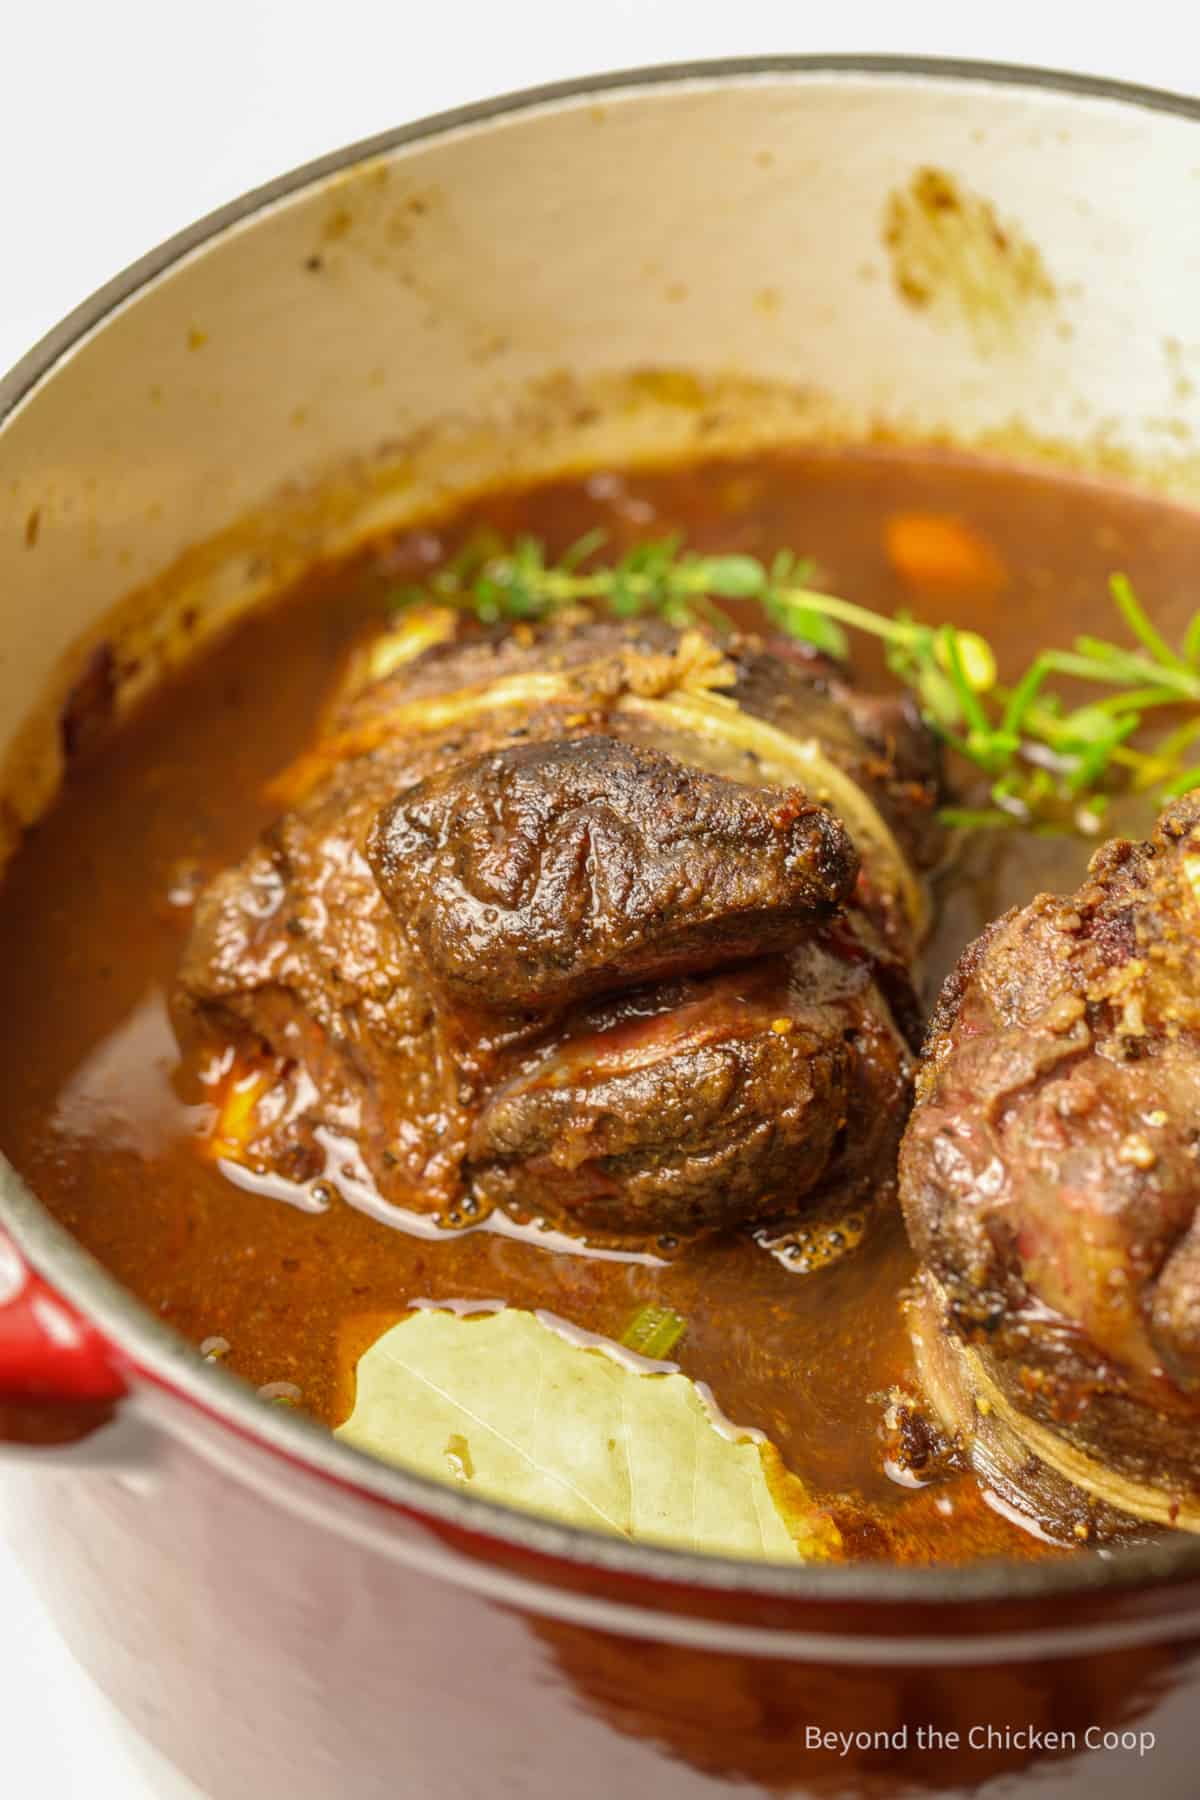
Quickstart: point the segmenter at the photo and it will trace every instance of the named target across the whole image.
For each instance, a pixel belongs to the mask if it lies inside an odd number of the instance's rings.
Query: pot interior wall
[[[92,325],[31,388],[18,370],[0,432],[0,573],[6,654],[0,666],[10,824],[37,814],[58,780],[56,706],[102,636],[115,638],[122,692],[129,697],[207,631],[323,553],[501,475],[804,436],[891,431],[1056,454],[1200,494],[1191,436],[1200,423],[1200,238],[1180,227],[1200,204],[1200,135],[1186,118],[1147,107],[1001,82],[805,71],[635,84],[538,104],[414,136],[287,191],[206,235],[129,295],[95,306]]]

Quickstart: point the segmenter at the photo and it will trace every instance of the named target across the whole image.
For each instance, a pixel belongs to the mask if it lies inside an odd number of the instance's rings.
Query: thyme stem
[[[1108,797],[1120,779],[1167,796],[1200,785],[1200,767],[1184,766],[1200,732],[1200,718],[1187,719],[1146,750],[1127,744],[1149,714],[1162,707],[1200,707],[1200,611],[1189,622],[1181,653],[1172,648],[1146,613],[1126,576],[1114,573],[1109,582],[1112,601],[1134,640],[1133,648],[1084,634],[1068,648],[1041,649],[1011,689],[999,685],[994,651],[982,635],[947,624],[931,626],[905,615],[889,617],[810,585],[812,566],[783,550],[768,565],[747,554],[707,555],[687,550],[679,536],[637,544],[614,562],[600,563],[605,534],[592,531],[551,564],[540,541],[526,536],[509,545],[487,536],[434,574],[422,595],[471,612],[485,623],[539,619],[573,604],[593,605],[617,617],[659,616],[680,627],[701,623],[721,635],[735,629],[719,600],[755,600],[773,626],[835,660],[848,655],[847,627],[883,642],[891,670],[914,691],[927,724],[989,778],[989,805],[947,809],[947,822],[1098,831]],[[1109,691],[1073,707],[1051,686],[1057,676]]]

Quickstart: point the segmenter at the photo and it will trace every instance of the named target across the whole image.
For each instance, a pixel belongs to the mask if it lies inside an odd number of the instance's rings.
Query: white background
[[[833,5],[796,0],[379,0],[100,0],[0,0],[0,368],[6,367],[87,293],[165,236],[250,186],[347,142],[433,111],[521,86],[638,63],[779,51],[885,51],[986,58],[1075,69],[1194,92],[1200,91],[1200,24],[1185,0],[1141,0],[1133,8],[1091,0],[843,0]],[[138,1752],[60,1645],[19,1567],[0,1543],[0,1795],[17,1800],[174,1800],[188,1790]]]

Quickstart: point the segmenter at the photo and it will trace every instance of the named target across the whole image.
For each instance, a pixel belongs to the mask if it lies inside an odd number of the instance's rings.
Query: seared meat
[[[217,878],[201,898],[180,977],[179,1018],[237,1048],[237,1132],[225,1117],[219,1149],[304,1181],[323,1169],[333,1136],[353,1138],[382,1195],[462,1221],[496,1204],[609,1234],[679,1233],[782,1216],[835,1183],[887,1192],[909,1096],[911,1058],[903,1031],[916,1013],[907,969],[925,924],[920,870],[933,854],[936,764],[928,742],[899,702],[859,700],[822,660],[787,658],[753,637],[725,644],[654,621],[623,625],[581,617],[460,642],[448,615],[421,613],[373,646],[332,708],[320,741],[275,784],[287,809],[244,863]]]
[[[1015,1408],[1130,1483],[1181,1494],[1200,1488],[1200,968],[1200,799],[1192,795],[1171,805],[1149,843],[1111,842],[1095,855],[1085,885],[1071,898],[1042,897],[996,922],[966,954],[945,988],[932,1027],[901,1162],[901,1193],[909,1232],[953,1331],[975,1349],[979,1367]],[[1128,1489],[1121,1504],[1148,1511]],[[1069,1457],[1075,1479],[1087,1478],[1083,1464]]]
[[[451,1002],[494,1010],[559,1007],[576,998],[748,958],[793,940],[804,927],[830,918],[858,875],[850,838],[832,815],[794,790],[753,789],[685,766],[667,754],[601,736],[561,742],[522,744],[459,763],[402,794],[380,813],[368,847],[377,881],[396,917],[406,923],[439,989]]]
[[[873,1186],[887,1190],[910,1094],[910,1059],[877,989],[861,969],[812,940],[785,957],[767,957],[718,975],[669,984],[573,1018],[570,1031],[526,1063],[488,1099],[472,1133],[467,1170],[473,1189],[488,1201],[568,1217],[591,1231],[689,1233],[708,1225],[758,1220],[796,1209],[835,1171],[848,1203],[867,1199]],[[852,1120],[855,1142],[844,1143]]]

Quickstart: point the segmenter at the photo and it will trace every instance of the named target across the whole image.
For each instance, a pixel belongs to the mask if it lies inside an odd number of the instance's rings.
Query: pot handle
[[[15,1455],[35,1461],[127,1465],[142,1458],[130,1455],[128,1421],[115,1418],[116,1406],[129,1392],[116,1352],[100,1332],[56,1292],[27,1263],[10,1236],[0,1228],[0,1460]]]

